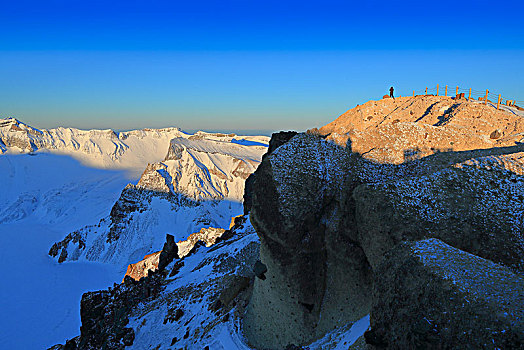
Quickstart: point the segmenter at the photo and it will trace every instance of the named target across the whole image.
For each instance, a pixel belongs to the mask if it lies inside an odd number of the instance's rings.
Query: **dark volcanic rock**
[[[453,341],[467,349],[467,337],[477,337],[472,343],[482,348],[491,343],[513,349],[523,338],[520,316],[507,318],[507,305],[515,305],[517,316],[522,314],[522,289],[515,289],[515,283],[521,283],[524,264],[524,167],[520,146],[458,152],[448,151],[399,164],[377,163],[353,152],[351,138],[344,149],[311,133],[297,135],[266,156],[254,175],[252,190],[251,221],[261,240],[260,260],[268,269],[254,283],[252,296],[244,318],[244,332],[250,343],[259,348],[280,349],[292,344],[304,346],[335,328],[355,321],[371,312],[373,327],[366,335],[366,342],[377,348],[453,348]],[[413,268],[421,269],[409,276],[411,263],[397,268],[404,256],[388,254],[400,244],[408,244],[430,237],[439,239],[426,241],[427,251],[441,252],[457,264],[441,265],[440,270],[415,262]],[[462,285],[475,286],[464,292],[459,286],[448,285],[443,276],[446,270],[455,271],[465,264],[478,265],[475,275],[462,270]],[[437,331],[429,329],[422,316],[426,312],[440,322]],[[459,297],[469,300],[476,295],[485,307],[461,306]],[[443,347],[437,344],[441,332],[447,332]],[[489,298],[490,293],[500,295],[501,305]],[[418,299],[423,293],[424,301],[434,299],[434,306]],[[485,283],[485,292],[473,293]],[[501,332],[508,325],[514,327],[511,332]],[[440,318],[432,314],[432,306],[440,313]],[[490,335],[487,329],[498,330],[496,335]],[[398,289],[405,283],[406,295]],[[482,282],[480,270],[488,275]],[[443,330],[451,324],[456,326],[451,330]],[[375,294],[370,293],[375,283]]]
[[[267,266],[258,260],[257,260],[255,264],[253,269],[255,276],[263,280],[265,280],[266,279],[265,274],[267,271]]]
[[[356,189],[353,196],[356,204],[356,219],[358,223],[358,240],[362,246],[371,265],[375,267],[382,258],[383,254],[401,241],[421,239],[425,237],[435,237],[455,247],[501,264],[524,271],[524,243],[522,222],[524,222],[524,197],[516,194],[524,192],[524,178],[507,171],[495,169],[479,169],[469,166],[451,167],[426,176],[402,179],[395,181],[362,185]]]
[[[253,346],[264,348],[281,348],[291,344],[304,344],[338,325],[357,320],[364,315],[370,304],[370,269],[360,248],[351,241],[345,231],[354,229],[340,208],[346,201],[343,189],[347,186],[347,178],[350,156],[345,150],[315,135],[299,134],[267,156],[256,171],[253,189],[253,205],[251,211],[251,221],[261,240],[260,257],[263,264],[267,267],[266,279],[255,279],[253,296],[244,321],[244,330]]]
[[[121,350],[133,344],[135,335],[133,329],[125,326],[129,323],[128,317],[130,310],[142,301],[155,296],[160,292],[162,277],[159,273],[150,273],[149,276],[143,277],[137,282],[127,275],[123,284],[115,285],[107,290],[85,293],[82,297],[80,311],[81,319],[80,336],[68,341],[65,345],[56,345],[55,349],[75,349],[84,350],[107,349]]]
[[[251,279],[247,277],[235,275],[233,275],[226,278],[224,283],[226,287],[221,291],[218,299],[222,305],[229,306],[232,301],[236,298],[239,293],[245,289],[250,285]]]
[[[270,156],[276,149],[290,140],[299,133],[292,131],[282,131],[277,133],[273,133],[270,140],[267,152],[264,156],[265,157]]]
[[[376,349],[520,349],[524,343],[524,278],[508,269],[492,262],[454,248],[435,238],[416,242],[402,243],[388,253],[375,271],[373,304],[371,312],[371,328],[366,334],[366,341]]]
[[[292,131],[282,131],[277,133],[273,133],[271,138],[269,144],[267,152],[263,155],[263,159],[267,157],[273,153],[276,149],[287,142],[299,133]],[[244,193],[244,204],[243,202],[244,210],[244,215],[246,215],[250,212],[252,204],[252,196],[253,188],[255,181],[256,172],[253,173],[246,179]]]
[[[178,258],[178,247],[174,240],[174,236],[167,234],[166,237],[166,241],[160,254],[159,261],[158,270],[163,271],[168,264],[175,258]]]
[[[63,248],[60,254],[58,261],[58,263],[61,263],[66,260],[68,254],[66,249],[64,248]]]
[[[139,210],[140,206],[139,202],[136,197],[137,190],[135,186],[129,183],[124,189],[121,194],[120,198],[115,203],[112,208],[110,214],[111,219],[112,223],[110,230],[108,234],[107,241],[109,243],[119,238],[120,234],[119,230],[120,231],[125,229],[125,220],[129,213]]]
[[[246,215],[250,213],[252,202],[252,196],[253,186],[255,179],[255,173],[253,173],[246,179],[245,184],[245,186],[243,200],[243,207],[244,211],[243,214]]]
[[[55,257],[59,254],[58,262],[61,263],[67,259],[68,255],[67,249],[69,244],[73,243],[79,247],[79,249],[85,249],[85,243],[79,231],[74,231],[66,236],[63,240],[59,242],[55,242],[48,252],[49,256]]]

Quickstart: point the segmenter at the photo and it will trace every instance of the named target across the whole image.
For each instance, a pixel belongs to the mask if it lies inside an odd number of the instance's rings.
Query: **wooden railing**
[[[500,105],[513,106],[522,109],[518,106],[524,105],[524,101],[519,101],[507,98],[501,94],[491,92],[487,89],[485,90],[475,90],[471,88],[461,88],[458,86],[449,87],[448,85],[442,86],[438,85],[431,87],[427,87],[423,90],[413,90],[413,96],[422,95],[447,96],[457,96],[462,95],[465,99],[467,95],[468,102],[475,99],[482,101],[486,104],[490,102],[494,104],[496,100],[496,108],[499,109]],[[450,95],[453,93],[454,91],[454,95]]]

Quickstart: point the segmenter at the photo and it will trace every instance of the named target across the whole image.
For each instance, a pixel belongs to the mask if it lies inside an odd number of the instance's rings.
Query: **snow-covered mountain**
[[[54,244],[48,253],[60,262],[67,261],[94,261],[108,263],[118,266],[122,271],[131,263],[141,260],[143,256],[151,252],[160,250],[167,234],[173,235],[177,241],[182,240],[204,227],[213,227],[228,228],[232,216],[237,215],[242,212],[242,204],[236,201],[222,200],[195,201],[180,194],[164,193],[145,189],[129,184],[122,192],[120,197],[111,210],[110,214],[103,218],[97,223],[86,226],[68,234],[63,240]]]
[[[245,179],[255,170],[260,161],[262,155],[267,149],[267,143],[244,140],[240,142],[230,136],[220,136],[200,132],[189,137],[177,137],[171,140],[167,154],[164,161],[148,165],[139,182],[137,187],[165,193],[184,194],[190,198],[198,200],[226,198],[239,201],[243,196]]]
[[[152,250],[160,250],[166,234],[171,234],[178,240],[182,240],[205,227],[228,228],[232,217],[241,213],[245,179],[255,170],[267,148],[268,138],[263,136],[239,137],[233,134],[214,134],[199,132],[192,135],[182,133],[176,129],[166,129],[169,135],[177,135],[166,144],[164,161],[147,164],[137,184],[129,184],[122,192],[120,197],[111,210],[100,221],[71,232],[61,241],[54,244],[48,253],[60,262],[82,260],[103,262],[114,264],[123,269],[129,264],[137,261]],[[15,206],[3,217],[14,217]],[[148,135],[141,142],[145,143],[154,137]],[[128,159],[133,158],[132,151],[128,149]]]
[[[156,129],[146,129],[118,132],[110,129],[102,130],[81,130],[74,128],[37,129],[14,118],[0,119],[0,153],[29,153],[41,151],[70,155],[86,165],[99,168],[124,169],[131,171],[133,176],[137,176],[143,171],[145,164],[159,162],[164,158],[170,142],[173,138],[192,139],[204,139],[248,146],[253,145],[267,144],[269,138],[264,136],[240,136],[199,132],[194,135],[186,133],[175,127]]]
[[[4,263],[11,261],[20,249],[31,253],[18,264],[18,273],[8,275],[0,300],[0,309],[17,316],[9,322],[0,322],[0,339],[5,342],[4,332],[10,335],[6,346],[13,348],[43,348],[75,334],[80,324],[77,309],[79,296],[84,290],[102,289],[121,279],[128,264],[141,260],[145,254],[161,249],[168,232],[178,241],[183,241],[191,234],[208,227],[228,228],[232,217],[242,213],[242,199],[244,180],[257,166],[267,149],[268,136],[241,136],[200,132],[189,134],[174,128],[137,130],[125,132],[115,132],[111,130],[82,130],[67,128],[40,130],[12,118],[0,119],[0,238],[3,254],[0,258]],[[31,339],[22,336],[18,329],[20,323],[38,330]],[[54,261],[45,256],[55,241],[58,253]],[[20,312],[21,303],[31,306],[31,312]],[[57,259],[77,262],[73,264],[56,264]],[[19,289],[22,279],[28,288],[23,294]]]

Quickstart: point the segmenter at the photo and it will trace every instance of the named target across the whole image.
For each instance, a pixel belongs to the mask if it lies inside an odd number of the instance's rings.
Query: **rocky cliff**
[[[524,147],[517,138],[524,131],[515,116],[477,103],[444,98],[420,97],[372,102],[343,114],[341,123],[305,133],[281,133],[273,135],[268,151],[255,173],[248,178],[244,198],[244,209],[249,216],[237,218],[229,230],[197,230],[184,242],[177,243],[177,256],[163,268],[135,281],[127,276],[123,284],[109,291],[86,294],[83,299],[94,311],[82,317],[83,334],[56,349],[75,348],[83,344],[105,344],[106,348],[271,349],[341,349],[520,349],[524,341],[524,237]],[[178,159],[181,147],[171,147],[167,157]],[[500,125],[499,117],[514,122],[512,127]],[[388,117],[397,113],[407,118],[403,122]],[[110,315],[115,322],[99,322],[103,315]],[[432,147],[436,141],[447,143],[449,148]],[[375,118],[382,121],[368,126],[359,125]],[[451,122],[458,116],[463,119],[461,128]],[[361,111],[369,112],[374,118],[363,120]],[[119,203],[122,208],[135,208],[134,203]],[[394,130],[393,137],[387,137],[383,130]],[[468,139],[482,140],[482,144],[468,143]],[[426,138],[419,130],[432,130]],[[160,260],[162,253],[146,258]],[[450,139],[440,140],[438,135],[449,135]],[[433,118],[445,120],[436,126]],[[416,144],[416,153],[406,142]],[[367,141],[374,145],[366,151]],[[122,219],[122,228],[129,225]]]
[[[258,239],[246,217],[237,217],[231,228],[218,237],[211,233],[207,237],[214,242],[208,247],[194,239],[179,243],[190,248],[189,254],[166,261],[165,267],[149,273],[136,281],[129,276],[124,277],[124,282],[104,291],[90,292],[83,295],[81,305],[81,313],[82,325],[79,336],[69,340],[63,345],[56,345],[51,349],[141,349],[158,348],[222,349],[246,348],[240,333],[240,320],[249,295],[254,275],[253,268],[258,258]],[[168,240],[161,253],[166,252]],[[206,239],[202,233],[200,239]]]
[[[323,128],[295,136],[268,155],[253,175],[250,213],[251,221],[261,240],[260,254],[262,264],[266,265],[265,279],[256,279],[243,324],[246,337],[255,348],[279,349],[291,345],[306,345],[330,331],[358,321],[366,314],[370,314],[370,328],[364,339],[370,348],[517,348],[524,338],[523,320],[524,288],[522,281],[524,249],[524,185],[521,137],[524,127],[520,116],[477,103],[442,97],[420,96],[393,100],[372,101],[347,112],[333,123]]]

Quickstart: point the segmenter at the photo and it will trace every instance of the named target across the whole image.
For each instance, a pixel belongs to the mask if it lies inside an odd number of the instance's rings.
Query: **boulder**
[[[262,348],[282,348],[292,344],[303,345],[336,326],[360,319],[369,307],[370,270],[361,249],[349,239],[345,231],[353,229],[351,221],[339,208],[345,201],[344,186],[353,186],[352,179],[347,177],[350,155],[342,148],[316,135],[299,133],[264,159],[254,175],[253,198],[250,218],[261,240],[260,259],[267,271],[255,280],[253,295],[244,320],[244,331],[252,345]]]
[[[162,272],[168,264],[173,261],[174,258],[178,258],[178,247],[174,240],[174,236],[170,235],[171,234],[166,234],[166,241],[161,252],[159,256],[158,269]]]
[[[457,248],[523,272],[524,268],[524,200],[524,177],[503,169],[498,169],[493,166],[480,168],[466,164],[446,168],[424,176],[402,178],[396,181],[366,184],[357,187],[353,194],[356,209],[355,213],[358,230],[357,239],[364,251],[372,267],[376,267],[386,252],[401,241],[435,237]]]
[[[514,349],[521,348],[524,340],[524,278],[507,268],[450,246],[437,239],[427,239],[422,241],[402,242],[388,252],[374,272],[373,302],[371,313],[371,327],[364,336],[371,349]]]
[[[84,293],[81,300],[80,309],[81,322],[80,335],[76,342],[79,349],[87,350],[96,349],[124,349],[125,346],[130,346],[134,341],[135,334],[132,328],[127,327],[129,320],[129,313],[135,306],[149,298],[156,296],[162,290],[162,279],[159,273],[153,273],[137,281],[128,276],[125,277],[123,284],[115,284],[113,288],[109,288],[108,290]]]

